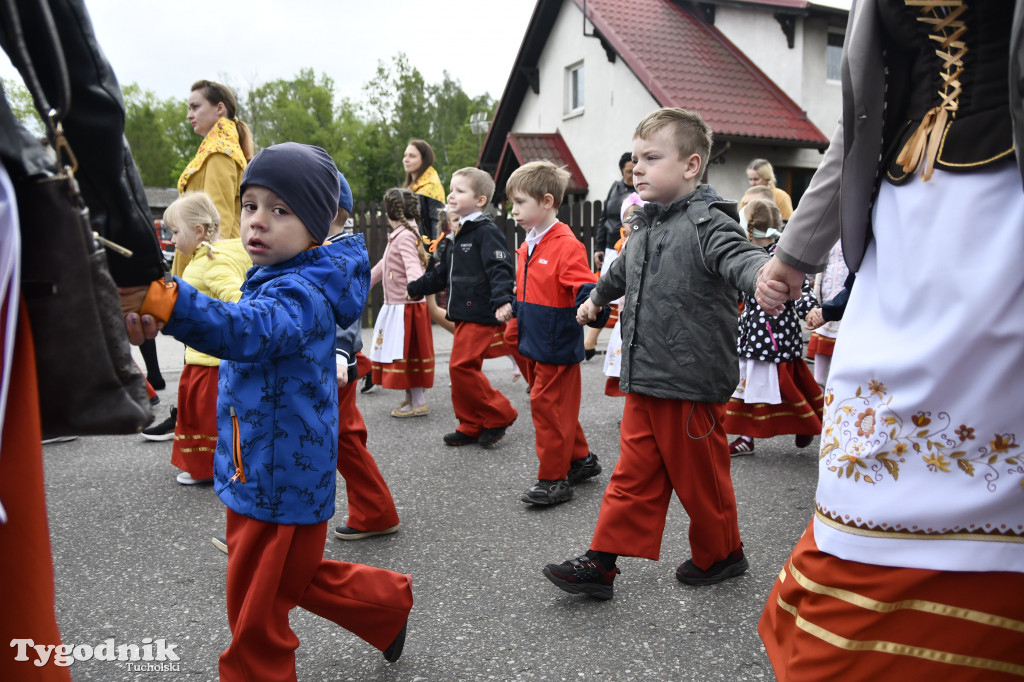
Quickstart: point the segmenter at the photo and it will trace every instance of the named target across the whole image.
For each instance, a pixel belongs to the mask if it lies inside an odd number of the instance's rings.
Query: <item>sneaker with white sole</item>
[[[365,531],[354,529],[344,524],[337,527],[334,532],[335,536],[342,540],[359,540],[375,536],[388,535],[395,533],[400,529],[400,523],[382,530],[371,530]]]
[[[734,440],[730,445],[730,456],[733,457],[751,455],[754,453],[754,441],[741,436]]]
[[[143,430],[141,433],[144,439],[152,441],[162,441],[173,440],[177,418],[177,407],[171,407],[169,417],[163,421],[148,428]]]
[[[212,483],[214,479],[212,478],[197,479],[193,477],[187,472],[182,472],[177,475],[176,480],[179,484],[186,485],[192,485]]]
[[[225,535],[221,535],[217,536],[213,536],[211,539],[211,542],[216,548],[222,552],[227,555],[228,553],[228,547]]]

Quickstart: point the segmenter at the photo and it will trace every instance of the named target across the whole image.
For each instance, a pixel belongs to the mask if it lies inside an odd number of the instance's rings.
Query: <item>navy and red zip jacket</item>
[[[523,356],[545,364],[566,365],[580,363],[584,358],[583,332],[576,320],[576,310],[589,294],[597,279],[589,267],[585,248],[566,223],[556,222],[529,254],[525,240],[517,250],[518,260],[514,309],[518,328],[518,349]],[[604,326],[600,317],[592,326]],[[602,318],[607,319],[606,310]]]

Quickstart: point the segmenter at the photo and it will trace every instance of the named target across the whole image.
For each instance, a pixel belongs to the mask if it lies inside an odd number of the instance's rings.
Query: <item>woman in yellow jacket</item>
[[[202,293],[224,301],[237,302],[242,295],[241,286],[252,263],[239,238],[219,239],[219,214],[210,196],[202,192],[191,192],[173,202],[164,212],[164,222],[171,229],[176,248],[191,259],[182,278]],[[144,431],[143,436],[151,440],[168,440],[174,438],[171,463],[183,471],[175,479],[184,486],[213,481],[213,460],[217,439],[216,408],[220,359],[186,347],[185,364],[179,383],[177,409],[172,408],[172,418],[177,417],[173,433],[151,436]]]
[[[237,118],[237,102],[231,90],[225,86],[211,81],[201,80],[194,83],[189,97],[187,118],[196,132],[204,137],[196,154],[180,176],[177,186],[180,195],[201,190],[210,196],[221,218],[220,232],[223,239],[239,238],[240,232],[240,211],[239,188],[243,172],[253,153],[253,141],[248,126]],[[181,277],[189,260],[177,249],[171,273]]]

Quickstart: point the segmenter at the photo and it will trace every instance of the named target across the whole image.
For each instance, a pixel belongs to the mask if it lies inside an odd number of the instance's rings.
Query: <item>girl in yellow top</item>
[[[187,118],[196,133],[204,137],[195,156],[181,174],[177,186],[180,195],[201,190],[209,195],[221,217],[221,236],[226,239],[239,238],[240,212],[239,187],[244,170],[253,153],[253,140],[247,125],[236,117],[237,103],[234,95],[225,85],[201,79],[194,84],[189,97]],[[189,261],[178,249],[172,267],[172,274],[180,277]]]
[[[794,210],[791,197],[788,193],[777,187],[773,169],[770,163],[764,159],[754,159],[747,167],[747,176],[751,187],[758,186],[766,186],[771,190],[773,199],[780,212],[781,218],[784,223],[788,221]],[[741,200],[739,208],[743,209],[747,202],[745,197]]]
[[[447,195],[434,166],[435,156],[431,147],[426,141],[419,139],[411,139],[403,155],[403,167],[406,173],[404,187],[409,189],[419,197],[419,211],[422,218],[421,231],[423,235],[433,239],[441,226],[436,225],[436,212],[446,204]]]
[[[223,301],[236,302],[241,298],[241,287],[252,263],[239,238],[219,239],[219,214],[210,196],[202,192],[187,193],[171,204],[164,213],[164,222],[171,230],[176,248],[191,259],[182,278],[202,293]],[[186,346],[184,368],[179,382],[177,415],[171,463],[183,471],[175,479],[184,486],[213,481],[213,460],[217,439],[216,407],[218,388],[219,359]]]

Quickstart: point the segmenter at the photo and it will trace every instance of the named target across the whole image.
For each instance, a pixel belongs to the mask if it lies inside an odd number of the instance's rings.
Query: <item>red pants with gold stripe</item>
[[[399,524],[399,517],[390,491],[372,455],[367,448],[367,429],[356,402],[358,382],[350,382],[344,387],[339,389],[338,471],[345,481],[348,506],[348,518],[345,525],[358,530],[365,531],[383,530]]]
[[[601,503],[599,517],[590,548],[599,551],[658,560],[669,501],[674,490],[690,517],[689,538],[693,561],[698,568],[706,569],[741,547],[736,502],[730,472],[731,461],[726,433],[722,425],[724,405],[657,398],[628,392],[621,424],[620,456]]]
[[[208,479],[213,477],[213,462],[217,439],[217,403],[219,367],[185,364],[179,382],[177,419],[174,438],[171,464],[187,472],[195,479]]]
[[[780,435],[819,435],[822,429],[823,397],[822,389],[801,357],[793,361],[778,363],[778,374],[781,404],[761,403],[747,403],[732,397],[726,406],[725,427],[726,433],[747,436],[754,438],[768,438]]]
[[[588,456],[589,449],[583,430],[578,420],[581,398],[581,372],[579,364],[565,365],[554,365],[523,358],[523,374],[531,388],[530,395],[531,412],[536,434],[536,449],[539,461],[538,480],[560,480],[565,478],[572,461]]]
[[[459,423],[457,430],[469,436],[477,437],[483,429],[506,427],[514,421],[519,414],[504,395],[492,387],[482,369],[483,359],[508,356],[513,352],[503,338],[504,326],[486,325],[461,321],[456,323],[449,364],[452,387],[451,394],[454,411]]]
[[[221,682],[257,680],[263,682],[292,681],[296,679],[295,654],[300,642],[289,626],[289,611],[297,606],[336,623],[380,650],[386,649],[394,640],[406,622],[413,603],[410,576],[365,565],[325,560],[323,554],[328,522],[311,525],[286,525],[261,522],[227,509],[227,542],[230,548],[227,573],[227,609],[232,641],[220,657],[219,668]]]
[[[32,639],[36,645],[58,646],[62,643],[54,612],[54,588],[53,565],[44,492],[42,446],[34,351],[28,316],[23,303],[19,310],[0,452],[0,498],[8,517],[7,523],[0,525],[0,638],[0,680],[66,681],[71,679],[68,667],[56,667],[51,661],[44,667],[35,667],[35,652],[29,651],[29,661],[14,661],[18,649],[8,646],[13,639]],[[6,304],[0,312],[0,341],[4,338],[7,315]]]
[[[1007,572],[954,572],[886,567],[843,560],[820,551],[815,544],[812,521],[801,538],[772,589],[758,627],[777,678],[782,682],[833,680],[975,680],[987,682],[1024,679],[1024,574]]]

